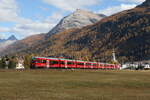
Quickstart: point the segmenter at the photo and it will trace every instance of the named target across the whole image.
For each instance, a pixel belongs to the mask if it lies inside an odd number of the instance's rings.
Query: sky
[[[15,35],[18,39],[22,39],[31,35],[39,34],[42,33],[46,33],[50,31],[62,18],[73,12],[77,9],[81,9],[91,11],[95,13],[104,14],[108,16],[119,12],[125,10],[131,9],[135,7],[145,1],[146,0],[0,0],[0,38],[7,38],[12,35]]]

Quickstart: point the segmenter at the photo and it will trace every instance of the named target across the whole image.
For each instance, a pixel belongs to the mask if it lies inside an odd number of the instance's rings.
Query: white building
[[[126,69],[134,69],[138,68],[138,64],[134,64],[126,63],[127,64],[123,64],[121,68],[121,70]]]
[[[143,64],[144,68],[145,69],[149,69],[150,71],[150,64]]]
[[[17,66],[16,64],[16,69],[25,69],[24,64],[23,65],[24,61],[23,60],[19,60]]]

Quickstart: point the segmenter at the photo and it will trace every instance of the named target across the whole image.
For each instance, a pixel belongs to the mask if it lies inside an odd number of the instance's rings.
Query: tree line
[[[22,61],[23,59],[23,65],[25,69],[29,69],[31,64],[32,58],[33,55],[29,54],[30,55],[26,55],[22,57],[14,56],[8,56],[0,57],[0,69],[16,69],[17,65],[21,59]]]

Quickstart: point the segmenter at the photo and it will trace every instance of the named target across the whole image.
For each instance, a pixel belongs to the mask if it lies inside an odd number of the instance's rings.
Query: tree
[[[24,65],[26,69],[29,69],[30,68],[33,55],[34,54],[29,54],[30,55],[26,55],[24,58]]]
[[[5,64],[5,59],[3,58],[1,58],[0,63],[0,69],[4,69],[6,65]]]
[[[15,69],[16,67],[17,61],[16,56],[15,58],[14,56],[10,58],[8,66],[9,69]]]

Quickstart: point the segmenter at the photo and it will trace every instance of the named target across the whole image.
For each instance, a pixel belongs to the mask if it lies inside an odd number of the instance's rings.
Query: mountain
[[[24,50],[24,49],[32,47],[34,44],[38,44],[43,41],[44,41],[45,37],[45,34],[36,34],[38,35],[33,35],[21,40],[19,40],[15,42],[14,42],[10,45],[6,47],[4,47],[6,48],[2,50],[4,51],[0,51],[2,57],[3,53],[4,55],[18,52]],[[13,36],[9,38],[10,40],[14,38]]]
[[[104,14],[95,14],[92,12],[87,11],[79,9],[78,8],[75,12],[65,17],[47,34],[47,38],[48,37],[52,35],[63,31],[66,30],[74,28],[81,28],[87,25],[93,24],[97,22],[107,16],[103,15]]]
[[[4,50],[5,48],[17,41],[17,38],[13,35],[12,35],[7,39],[0,39],[0,51]]]
[[[0,39],[0,42],[10,41],[13,40],[11,41],[16,41],[17,39],[14,35],[10,35],[12,36],[8,37],[8,39]]]
[[[147,0],[141,5],[133,9],[125,11],[122,12],[103,19],[97,23],[96,24],[87,26],[81,29],[66,30],[49,38],[49,41],[48,41],[37,46],[35,51],[32,47],[30,50],[31,53],[40,53],[40,55],[45,56],[49,55],[50,56],[57,56],[62,55],[70,57],[72,57],[75,59],[88,59],[92,60],[94,59],[98,61],[110,61],[112,53],[112,50],[115,49],[118,58],[121,62],[126,61],[137,61],[146,60],[150,59],[150,8],[147,4],[149,0]],[[47,44],[44,47],[43,44]]]
[[[12,35],[6,40],[17,40],[17,38],[13,35]]]
[[[146,0],[144,3],[136,7],[149,7],[150,5],[150,0]]]
[[[11,45],[4,50],[5,52],[5,53],[1,53],[1,55],[6,53],[7,54],[12,53],[10,54],[17,52],[18,52],[31,47],[31,46],[35,47],[33,46],[37,45],[42,42],[47,40],[48,38],[54,34],[65,31],[66,30],[76,28],[81,28],[87,25],[89,25],[97,22],[103,18],[106,17],[105,15],[101,14],[95,14],[91,12],[78,9],[79,10],[77,10],[71,14],[63,18],[50,32],[46,34],[42,34],[30,36]]]
[[[0,39],[0,42],[4,42],[6,40],[4,39]]]
[[[147,0],[142,4],[133,9],[124,11],[111,16],[105,18],[94,24],[86,26],[82,28],[74,28],[63,31],[57,34],[53,35],[44,41],[41,42],[29,48],[24,49],[18,52],[12,53],[14,54],[21,55],[33,53],[38,55],[39,56],[51,56],[56,57],[63,56],[69,58],[96,61],[100,61],[104,62],[107,61],[107,62],[111,60],[112,52],[114,49],[120,62],[130,61],[138,61],[149,60],[150,58],[150,6],[147,6],[149,2],[149,0]]]

